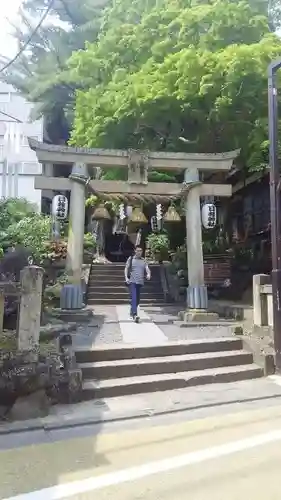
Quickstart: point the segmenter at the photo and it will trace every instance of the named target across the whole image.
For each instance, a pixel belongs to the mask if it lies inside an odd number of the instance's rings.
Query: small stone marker
[[[21,272],[21,285],[22,289],[21,293],[19,314],[18,321],[18,349],[21,351],[29,351],[33,350],[39,346],[40,328],[41,310],[42,294],[43,276],[44,272],[43,268],[36,266],[26,266]]]

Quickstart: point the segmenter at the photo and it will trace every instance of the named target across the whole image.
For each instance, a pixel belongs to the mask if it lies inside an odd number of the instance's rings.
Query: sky
[[[2,0],[1,3],[0,28],[0,54],[9,58],[12,58],[15,54],[17,49],[14,39],[8,34],[12,31],[12,27],[9,25],[9,21],[14,22],[17,17],[17,12],[22,0],[5,0],[2,6]]]

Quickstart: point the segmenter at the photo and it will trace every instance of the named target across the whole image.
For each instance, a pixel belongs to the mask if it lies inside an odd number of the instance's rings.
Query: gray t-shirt
[[[129,282],[132,283],[143,285],[144,283],[144,278],[148,267],[146,261],[144,260],[146,259],[133,257],[132,259],[131,272],[129,278]],[[130,267],[131,256],[127,261],[126,264],[126,274],[128,277],[128,271]]]

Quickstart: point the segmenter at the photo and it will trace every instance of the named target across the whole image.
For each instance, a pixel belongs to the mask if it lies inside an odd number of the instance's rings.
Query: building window
[[[6,103],[10,102],[10,93],[6,93],[0,92],[0,103]]]
[[[18,164],[9,163],[6,166],[6,172],[5,170],[6,175],[10,174],[14,175],[18,174],[19,175],[40,175],[41,173],[41,164],[39,163],[31,162],[27,162],[25,163],[16,163]],[[0,175],[3,175],[3,161],[0,160]]]
[[[20,173],[24,175],[37,175],[41,174],[41,166],[39,163],[31,162],[25,162],[27,163],[22,163],[21,166]]]

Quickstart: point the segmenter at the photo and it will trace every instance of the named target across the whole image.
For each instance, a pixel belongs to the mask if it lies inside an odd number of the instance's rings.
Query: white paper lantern
[[[161,204],[157,204],[156,207],[156,215],[157,221],[160,221],[162,218],[163,217],[162,212],[162,206]]]
[[[52,203],[52,216],[59,220],[64,220],[67,218],[68,212],[68,199],[63,195],[57,195],[53,198]]]
[[[151,225],[151,229],[153,233],[158,232],[158,222],[156,216],[152,216],[150,221]]]
[[[119,207],[119,216],[120,220],[124,220],[126,217],[124,204],[120,204]]]
[[[205,229],[211,229],[215,227],[217,222],[217,213],[216,206],[211,203],[207,203],[202,206],[201,216],[202,220],[202,224]]]
[[[126,213],[127,217],[130,217],[132,215],[133,207],[129,205],[126,207]]]

